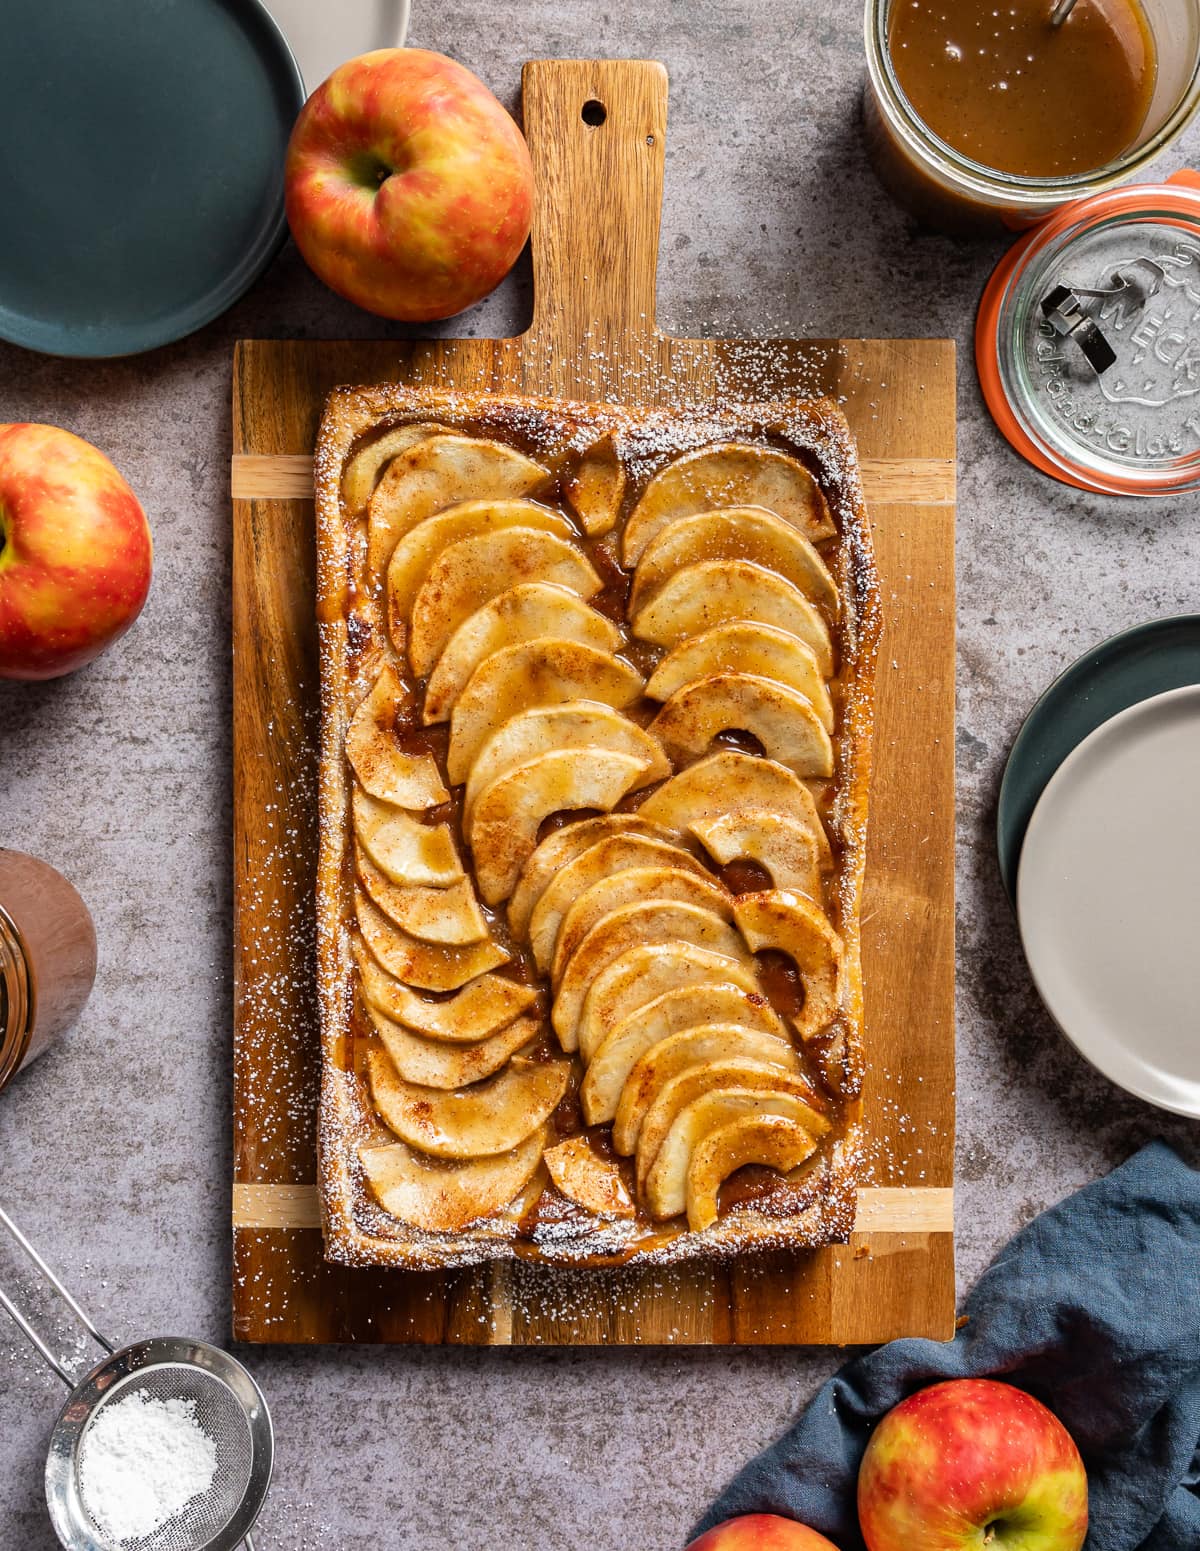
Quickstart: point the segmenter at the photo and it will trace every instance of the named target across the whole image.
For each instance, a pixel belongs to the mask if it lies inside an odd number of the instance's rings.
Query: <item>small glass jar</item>
[[[1182,133],[1200,106],[1200,7],[1195,0],[1141,0],[1157,54],[1156,88],[1138,141],[1114,161],[1091,172],[1052,178],[1021,177],[990,169],[955,150],[917,116],[899,84],[890,56],[889,31],[892,0],[866,0],[865,35],[868,80],[864,98],[864,116],[868,145],[880,179],[896,199],[927,225],[953,234],[973,235],[1022,230],[1047,218],[1066,203],[1109,190],[1140,173]]]
[[[1000,431],[1030,464],[1069,485],[1100,494],[1158,496],[1200,491],[1200,175],[1186,171],[1159,185],[1136,185],[1077,202],[1019,240],[996,268],[981,299],[976,326],[976,363],[985,400]]]
[[[0,1088],[48,1047],[77,1020],[94,984],[97,961],[95,930],[88,910],[75,888],[49,864],[19,852],[0,848]]]

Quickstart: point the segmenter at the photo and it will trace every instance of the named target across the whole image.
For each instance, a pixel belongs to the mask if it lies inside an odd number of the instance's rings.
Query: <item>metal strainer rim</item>
[[[180,1337],[157,1337],[124,1346],[92,1368],[78,1383],[60,1412],[52,1432],[45,1471],[46,1501],[56,1534],[67,1551],[114,1551],[113,1543],[97,1538],[79,1492],[77,1458],[82,1438],[96,1410],[113,1385],[129,1379],[141,1371],[170,1366],[194,1367],[223,1383],[241,1405],[249,1434],[251,1456],[250,1475],[240,1504],[226,1525],[195,1551],[234,1551],[251,1531],[267,1495],[273,1467],[274,1437],[268,1406],[258,1386],[244,1366],[230,1354],[207,1343]]]

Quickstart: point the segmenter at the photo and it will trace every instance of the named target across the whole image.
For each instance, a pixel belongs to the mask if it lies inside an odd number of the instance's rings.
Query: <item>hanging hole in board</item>
[[[597,99],[590,99],[583,104],[581,111],[581,117],[584,122],[591,127],[598,127],[604,124],[607,117],[607,110],[604,104]]]

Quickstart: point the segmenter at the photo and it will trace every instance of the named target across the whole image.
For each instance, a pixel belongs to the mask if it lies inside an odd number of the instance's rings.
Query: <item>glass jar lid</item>
[[[1120,495],[1163,495],[1200,488],[1200,175],[1187,171],[1163,184],[1130,187],[1073,203],[1023,239],[1002,260],[984,292],[976,328],[976,360],[984,396],[995,421],[1012,445],[1039,469],[1081,489]]]

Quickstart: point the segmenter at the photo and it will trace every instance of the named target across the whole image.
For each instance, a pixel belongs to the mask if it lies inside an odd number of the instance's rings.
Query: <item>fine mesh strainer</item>
[[[0,1223],[108,1356],[79,1382],[65,1367],[1,1287],[0,1304],[71,1392],[52,1433],[45,1476],[49,1514],[60,1541],[67,1551],[232,1551],[241,1544],[255,1551],[249,1534],[265,1500],[273,1463],[273,1432],[266,1401],[248,1372],[231,1355],[204,1343],[177,1338],[157,1338],[114,1349],[6,1213],[0,1208]],[[153,1400],[177,1399],[193,1403],[195,1419],[216,1447],[216,1469],[211,1485],[150,1535],[117,1543],[109,1539],[91,1516],[81,1487],[79,1461],[89,1430],[106,1409],[134,1393]]]

